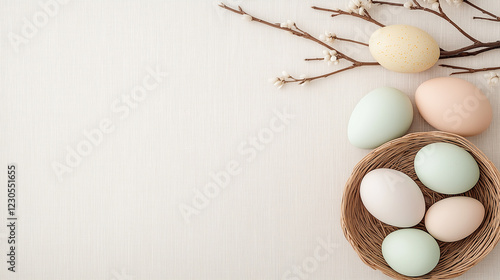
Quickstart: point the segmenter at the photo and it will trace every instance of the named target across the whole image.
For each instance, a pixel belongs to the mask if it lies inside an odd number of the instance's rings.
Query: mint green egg
[[[416,175],[423,184],[430,189],[443,194],[458,194],[466,192],[475,186],[479,179],[480,175],[480,171],[476,161],[469,152],[462,148],[453,144],[445,143],[432,143],[424,147],[418,151],[415,157],[414,164]]]
[[[388,87],[380,87],[373,90],[361,99],[354,109],[351,115],[348,126],[348,139],[355,147],[366,149],[372,149],[377,147],[386,142],[404,135],[410,127],[413,120],[413,109],[411,101],[406,94],[394,88]]]
[[[421,276],[428,273],[434,269],[438,263],[440,258],[440,249],[436,240],[430,234],[418,229],[402,229],[393,232],[386,237],[382,244],[382,250],[383,256],[389,266],[397,272],[406,276],[414,277]]]

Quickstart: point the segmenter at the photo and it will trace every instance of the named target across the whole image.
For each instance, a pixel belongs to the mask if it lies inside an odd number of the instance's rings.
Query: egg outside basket
[[[372,268],[377,269],[389,276],[396,279],[450,279],[461,275],[483,259],[495,246],[500,238],[500,200],[500,174],[492,162],[476,147],[463,137],[450,133],[436,131],[432,132],[412,133],[389,142],[375,149],[362,159],[355,167],[345,186],[341,206],[341,226],[346,238],[363,262]],[[365,174],[374,169],[381,168],[389,168],[401,171],[409,176],[418,184],[424,195],[427,209],[434,203],[451,195],[444,195],[433,191],[425,187],[418,179],[415,173],[413,163],[416,153],[423,147],[434,142],[442,142],[454,144],[463,148],[472,154],[480,167],[480,178],[475,187],[462,195],[472,197],[482,202],[485,208],[485,219],[478,229],[465,239],[456,242],[448,243],[438,241],[441,251],[441,256],[438,265],[428,274],[418,277],[410,277],[399,274],[389,267],[382,256],[381,245],[385,237],[399,228],[382,223],[371,215],[363,205],[360,196],[360,183]],[[425,230],[423,220],[415,228]]]

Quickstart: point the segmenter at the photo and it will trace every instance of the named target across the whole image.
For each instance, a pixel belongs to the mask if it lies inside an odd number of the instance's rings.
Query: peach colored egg
[[[397,72],[412,73],[421,72],[430,68],[438,61],[440,54],[440,49],[436,41],[426,32],[416,27],[407,25],[391,25],[379,29],[372,34],[369,40],[369,48],[370,52],[376,61],[382,65],[386,69]]]
[[[456,197],[450,197],[439,201],[431,206],[428,210],[425,217],[425,225],[428,232],[435,238],[444,242],[454,242],[465,238],[474,232],[481,224],[484,218],[485,210],[481,202],[471,197],[458,196]]]
[[[492,109],[488,98],[483,94],[479,88],[467,81],[458,78],[448,77],[441,77],[429,80],[421,84],[417,89],[415,95],[415,100],[418,110],[423,118],[436,129],[457,134],[463,136],[471,136],[479,134],[488,128],[492,120]]]

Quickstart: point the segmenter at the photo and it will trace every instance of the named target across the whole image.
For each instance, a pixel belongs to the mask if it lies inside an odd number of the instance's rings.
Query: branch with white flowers
[[[445,50],[440,47],[440,59],[462,58],[463,57],[473,56],[500,48],[500,40],[489,42],[483,42],[471,35],[451,19],[448,16],[443,10],[439,0],[423,0],[423,4],[416,0],[409,0],[404,3],[400,3],[389,1],[367,0],[349,0],[348,4],[345,9],[331,9],[314,6],[312,8],[316,10],[323,11],[331,13],[331,17],[335,17],[343,15],[355,17],[382,27],[387,26],[373,17],[367,11],[374,6],[393,6],[415,11],[422,11],[435,15],[451,24],[457,31],[473,43],[453,50]],[[240,7],[234,8],[228,6],[221,2],[219,6],[234,13],[242,15],[243,20],[257,22],[278,29],[280,29],[292,35],[306,39],[326,48],[323,52],[323,57],[306,58],[305,61],[324,61],[329,65],[336,65],[342,60],[349,62],[350,66],[320,75],[311,77],[300,76],[298,79],[284,72],[282,76],[274,78],[270,81],[279,88],[288,83],[296,83],[303,85],[317,79],[329,77],[336,74],[364,66],[375,66],[380,64],[376,62],[372,62],[360,61],[341,52],[332,46],[335,41],[339,41],[367,46],[369,44],[362,42],[337,36],[336,34],[328,31],[316,38],[309,33],[301,29],[292,21],[288,20],[282,23],[273,23],[256,17],[249,14]],[[472,3],[468,0],[445,0],[451,5],[458,6],[462,4],[466,4],[479,11],[491,17],[492,18],[473,17],[476,19],[485,19],[491,21],[500,21],[499,17]],[[457,66],[443,64],[440,66],[462,71],[452,72],[451,75],[471,73],[494,70],[500,69],[495,67],[473,69]],[[489,80],[496,81],[494,74]],[[498,82],[493,82],[489,84],[495,84]]]
[[[469,39],[475,43],[480,41],[470,35],[466,32],[452,20],[450,19],[442,9],[441,5],[439,0],[422,0],[430,5],[430,7],[425,7],[420,4],[417,0],[409,0],[403,4],[384,1],[372,1],[373,4],[385,5],[398,6],[403,7],[410,10],[418,10],[430,13],[436,15],[441,18],[447,21],[452,25],[462,34]]]
[[[328,77],[345,71],[364,66],[373,66],[380,65],[376,62],[370,62],[360,61],[349,56],[339,51],[329,44],[333,43],[336,40],[349,42],[367,46],[368,44],[349,39],[337,37],[335,34],[328,32],[319,36],[319,39],[315,38],[307,32],[298,27],[297,24],[290,20],[280,23],[273,23],[251,15],[245,11],[240,6],[236,9],[228,6],[221,2],[219,6],[229,11],[242,15],[243,20],[256,22],[282,30],[288,33],[305,39],[314,42],[327,49],[323,53],[325,57],[321,58],[305,59],[308,60],[324,60],[329,65],[337,65],[341,59],[348,61],[351,65],[341,69],[316,76],[309,77],[303,76],[296,78],[283,71],[282,76],[274,78],[270,80],[273,84],[279,88],[283,87],[286,83],[296,83],[300,85],[305,85],[314,80]]]
[[[385,25],[376,20],[366,11],[372,7],[372,1],[351,0],[347,5],[346,10],[336,9],[330,9],[313,6],[310,8],[317,10],[331,12],[331,17],[334,17],[342,15],[346,15],[356,17],[375,24],[383,28]]]
[[[380,1],[374,0],[369,2],[370,6],[360,0],[350,0],[346,10],[320,8],[315,6],[311,7],[314,9],[323,11],[332,12],[332,16],[343,14],[366,20],[382,27],[385,25],[377,21],[370,16],[365,14],[363,8],[367,9],[374,5],[381,6],[385,5],[406,8],[406,9],[418,11],[418,10],[433,14],[447,21],[459,32],[468,39],[472,41],[472,44],[453,50],[448,51],[441,49],[440,59],[445,59],[461,57],[472,56],[495,49],[500,48],[500,41],[486,42],[482,42],[477,39],[468,33],[446,15],[442,8],[439,0],[423,0],[429,7],[422,6],[418,0],[410,0],[404,3],[399,3],[388,1]],[[448,3],[457,5],[462,1],[456,0],[447,0]],[[485,10],[476,6],[478,9]],[[471,5],[470,1],[466,1]]]

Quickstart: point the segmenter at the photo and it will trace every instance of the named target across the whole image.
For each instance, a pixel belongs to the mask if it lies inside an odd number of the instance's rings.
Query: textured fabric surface
[[[17,164],[16,216],[16,273],[7,271],[7,189],[0,190],[0,278],[12,280],[95,279],[388,279],[384,275],[364,265],[344,238],[340,228],[340,203],[343,187],[353,167],[368,151],[355,148],[347,140],[347,122],[355,105],[368,91],[380,86],[392,86],[404,91],[413,99],[416,87],[425,80],[450,74],[449,70],[436,67],[419,74],[393,73],[375,66],[353,70],[303,86],[287,85],[279,91],[266,80],[285,71],[295,76],[320,74],[346,65],[327,66],[325,62],[304,62],[306,57],[322,57],[323,48],[313,43],[241,18],[217,7],[218,1],[73,1],[46,8],[38,4],[52,1],[8,1],[0,1],[0,157],[3,186],[7,181],[7,165]],[[317,0],[297,1],[244,1],[228,0],[227,5],[241,5],[249,12],[273,22],[292,20],[315,36],[329,30],[343,37],[366,41],[377,26],[348,16],[331,17],[326,13],[312,10],[309,6],[344,7],[346,1]],[[394,8],[379,8],[370,13],[385,23],[405,23],[415,25],[427,31],[446,49],[458,48],[470,43],[447,23],[429,14]],[[489,87],[481,73],[461,77],[479,86],[488,96],[494,111],[494,122],[486,132],[470,138],[496,165],[500,166],[499,87]],[[471,16],[480,14],[469,7],[453,8],[444,3],[445,10],[466,30],[481,40],[493,41],[500,38],[499,23],[472,21]],[[498,279],[500,248],[459,279]],[[495,51],[475,57],[445,62],[465,66],[485,67],[500,64],[499,51]],[[371,60],[368,48],[338,42],[338,48],[359,59]],[[416,112],[411,132],[433,130]],[[479,5],[500,14],[500,2],[475,0]]]

